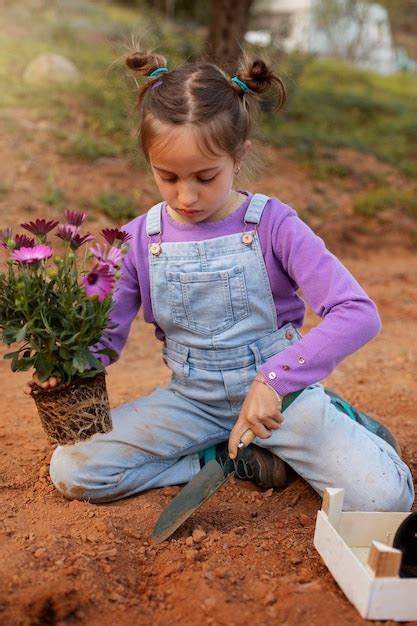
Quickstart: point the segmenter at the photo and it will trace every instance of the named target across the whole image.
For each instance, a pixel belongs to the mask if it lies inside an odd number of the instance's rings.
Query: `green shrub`
[[[125,221],[134,218],[138,213],[137,205],[132,197],[122,195],[115,193],[105,193],[98,196],[95,204],[96,208],[104,213],[111,218],[118,222]]]
[[[60,211],[66,209],[68,204],[64,193],[61,188],[57,185],[53,176],[48,176],[47,188],[42,197],[42,201],[49,206],[54,208]]]
[[[417,190],[413,189],[404,190],[404,191],[393,188],[378,188],[360,196],[354,203],[354,212],[359,215],[370,217],[374,217],[388,209],[395,209],[400,211],[413,218],[417,218]]]

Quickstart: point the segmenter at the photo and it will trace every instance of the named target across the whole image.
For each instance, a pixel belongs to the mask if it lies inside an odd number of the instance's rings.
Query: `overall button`
[[[245,233],[242,237],[242,243],[245,245],[249,246],[252,244],[253,240],[253,236],[249,233]]]
[[[287,330],[285,334],[286,339],[291,340],[294,338],[294,334],[293,331],[289,330]]]
[[[271,372],[268,374],[268,378],[272,380],[274,380],[276,378],[276,374],[275,372]]]
[[[285,364],[283,366],[282,364],[282,368],[284,371],[288,371],[290,369],[289,365]]]
[[[298,361],[300,364],[304,364],[305,362],[305,357],[301,356],[298,357]]]
[[[157,256],[161,253],[161,248],[160,244],[156,243],[152,243],[150,247],[150,252],[151,250],[152,255]]]

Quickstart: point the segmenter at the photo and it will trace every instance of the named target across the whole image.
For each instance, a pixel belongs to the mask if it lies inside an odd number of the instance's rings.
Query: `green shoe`
[[[286,464],[278,457],[269,451],[254,444],[251,444],[247,447],[239,450],[236,458],[232,460],[229,456],[227,443],[223,443],[216,446],[216,459],[223,468],[228,464],[228,471],[234,471],[237,478],[243,480],[251,480],[259,486],[268,489],[272,488],[277,489],[283,488],[287,482],[287,477]]]
[[[371,432],[382,438],[394,448],[399,456],[401,457],[401,450],[399,445],[395,438],[389,429],[380,422],[355,408],[342,398],[341,396],[331,389],[325,388],[325,392],[330,398],[332,404],[345,414]]]

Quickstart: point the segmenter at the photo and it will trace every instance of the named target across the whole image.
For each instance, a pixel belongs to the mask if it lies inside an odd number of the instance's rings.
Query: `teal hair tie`
[[[168,68],[164,67],[160,67],[160,68],[155,69],[152,73],[148,75],[148,78],[154,78],[161,74],[161,73],[165,73],[169,71]]]
[[[235,75],[232,79],[231,77],[231,81],[236,84],[241,88],[243,92],[248,93],[250,90],[249,86],[243,81],[236,76]]]

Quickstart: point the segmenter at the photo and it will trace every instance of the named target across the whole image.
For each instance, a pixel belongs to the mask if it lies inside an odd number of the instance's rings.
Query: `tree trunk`
[[[254,0],[211,0],[210,13],[210,28],[203,53],[204,57],[215,62],[222,68],[230,73],[234,73],[238,65],[238,61],[242,54],[242,48],[244,41],[244,36],[247,29],[251,7]]]

